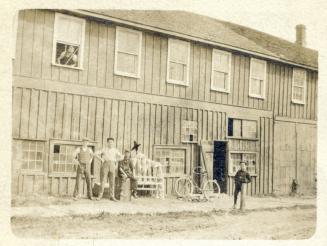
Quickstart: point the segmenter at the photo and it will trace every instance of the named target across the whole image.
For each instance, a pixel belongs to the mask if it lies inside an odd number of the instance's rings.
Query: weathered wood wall
[[[120,150],[131,147],[134,140],[142,144],[142,151],[151,158],[153,158],[153,144],[166,145],[164,144],[184,145],[181,141],[181,128],[182,120],[193,120],[198,121],[199,134],[199,138],[204,139],[225,139],[226,135],[226,113],[192,108],[171,106],[155,104],[91,97],[55,92],[23,88],[14,88],[13,93],[13,110],[14,114],[13,129],[13,137],[16,139],[26,139],[43,140],[47,141],[53,138],[67,140],[78,140],[85,136],[98,143],[98,148],[105,144],[106,138],[110,136],[114,137]],[[197,146],[188,147],[193,149],[191,160],[196,162],[197,154]],[[167,190],[171,189],[173,181],[167,180]],[[45,163],[44,171],[46,171],[47,163]],[[188,162],[188,170],[190,170],[189,164]]]
[[[303,124],[288,122],[277,121],[275,125],[275,129],[274,160],[274,170],[273,168],[274,175],[273,179],[274,185],[274,192],[276,193],[287,194],[291,192],[291,187],[293,179],[297,179],[299,186],[299,193],[311,193],[315,190],[316,184],[315,177],[316,179],[316,144],[317,140],[316,135],[316,126],[309,124]]]
[[[86,20],[85,46],[83,70],[78,70],[51,65],[53,40],[54,12],[49,10],[25,10],[20,12],[19,17],[17,40],[16,57],[14,63],[14,75],[28,77],[73,83],[77,83],[92,86],[129,91],[136,91],[142,93],[189,99],[201,101],[215,102],[220,104],[235,105],[248,108],[253,108],[272,111],[277,115],[295,118],[316,119],[317,103],[317,72],[308,71],[308,83],[306,105],[300,105],[291,103],[292,68],[286,64],[267,62],[267,69],[266,100],[249,97],[249,77],[250,57],[244,54],[234,53],[232,57],[231,92],[228,94],[210,90],[211,66],[212,47],[197,43],[191,43],[190,75],[190,86],[183,86],[166,83],[168,38],[163,35],[143,31],[141,74],[140,79],[131,78],[117,75],[113,73],[114,61],[115,26],[111,23],[100,22],[95,20]]]

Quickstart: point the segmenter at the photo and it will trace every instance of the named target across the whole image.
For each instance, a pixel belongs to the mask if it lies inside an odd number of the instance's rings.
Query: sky
[[[206,0],[200,1],[180,0],[170,1],[164,0],[154,1],[142,0],[136,1],[129,0],[125,1],[112,1],[110,5],[114,8],[131,9],[151,9],[174,10],[185,10],[246,26],[274,35],[293,42],[295,41],[295,27],[298,23],[306,25],[307,47],[317,49],[327,38],[322,39],[320,35],[326,36],[327,28],[323,18],[327,16],[327,1],[315,0],[307,1],[309,0],[268,0],[252,0],[224,1],[218,0],[212,1]]]

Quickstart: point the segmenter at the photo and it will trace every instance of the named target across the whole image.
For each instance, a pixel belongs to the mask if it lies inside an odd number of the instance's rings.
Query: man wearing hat
[[[118,169],[118,174],[120,178],[120,185],[122,188],[123,183],[126,182],[127,178],[129,178],[131,183],[131,192],[133,197],[136,198],[137,198],[137,180],[134,176],[134,168],[131,159],[130,160],[131,155],[129,150],[125,150],[124,153],[124,159],[120,161],[119,160]]]
[[[111,137],[107,138],[107,147],[105,147],[101,150],[97,152],[96,152],[95,156],[101,160],[102,162],[100,172],[100,181],[101,185],[99,194],[97,198],[98,201],[102,198],[104,190],[104,186],[108,176],[109,176],[109,194],[110,200],[114,201],[118,201],[115,198],[115,183],[116,169],[117,161],[118,161],[122,160],[124,156],[122,155],[118,149],[114,147],[114,138]]]
[[[246,162],[242,161],[240,163],[241,167],[240,170],[237,171],[234,177],[235,186],[234,197],[234,203],[233,207],[234,209],[236,208],[237,200],[238,195],[242,188],[242,184],[245,183],[249,183],[251,182],[251,178],[249,174],[246,170]]]
[[[77,148],[74,153],[73,156],[73,160],[78,163],[76,177],[76,182],[74,191],[73,196],[74,200],[78,199],[80,195],[79,188],[80,181],[81,179],[81,175],[84,175],[85,177],[86,182],[87,186],[87,192],[88,198],[92,200],[92,191],[91,187],[90,170],[91,165],[93,158],[93,153],[92,149],[88,147],[89,141],[88,137],[87,139],[85,136],[82,140],[82,147]]]

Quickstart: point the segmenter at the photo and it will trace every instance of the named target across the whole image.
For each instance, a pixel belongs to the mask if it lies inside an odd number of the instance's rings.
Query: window
[[[186,120],[182,121],[182,142],[197,142],[197,121],[189,121]]]
[[[22,146],[21,151],[22,149],[21,162],[22,164],[21,168],[25,170],[43,171],[44,155],[44,142],[38,141],[31,141],[23,140],[22,142]]]
[[[256,153],[254,152],[230,152],[229,171],[229,175],[230,175],[234,176],[239,169],[240,171],[240,163],[241,161],[245,161],[246,163],[246,171],[251,175],[256,175]]]
[[[74,68],[82,68],[83,60],[84,41],[85,31],[85,20],[80,18],[70,16],[56,13],[55,17],[54,32],[53,55],[53,64],[61,66],[69,67]]]
[[[211,89],[214,90],[224,92],[229,92],[230,90],[230,85],[231,63],[231,53],[226,52],[213,49],[212,58],[212,66],[211,85]]]
[[[186,157],[186,149],[184,148],[175,147],[163,146],[155,146],[155,149],[154,154],[155,158],[154,159],[162,164],[162,169],[164,174],[169,175],[178,175],[183,174],[185,173]]]
[[[72,176],[76,175],[77,165],[73,160],[73,155],[76,148],[81,147],[82,144],[78,142],[69,142],[62,141],[58,142],[55,142],[51,143],[50,152],[50,164],[51,168],[50,169],[52,173],[61,174],[65,175]],[[94,159],[91,165],[91,174],[93,174],[93,165]],[[95,146],[93,145],[89,145],[90,148],[94,150]]]
[[[189,83],[189,70],[190,48],[190,43],[188,42],[175,39],[169,39],[168,42],[168,49],[167,72],[167,82],[168,82],[181,85],[188,85]]]
[[[294,103],[305,104],[306,88],[306,70],[302,69],[294,68],[293,71],[292,93],[292,102]]]
[[[257,139],[257,121],[253,120],[245,120],[241,119],[229,118],[228,121],[228,137],[242,138],[251,139]]]
[[[141,53],[142,36],[142,32],[121,27],[117,27],[116,30],[115,56],[115,74],[125,76],[133,77],[137,78],[140,77]]]
[[[265,98],[266,68],[266,62],[262,60],[251,58],[250,73],[250,77],[249,96],[263,99]]]

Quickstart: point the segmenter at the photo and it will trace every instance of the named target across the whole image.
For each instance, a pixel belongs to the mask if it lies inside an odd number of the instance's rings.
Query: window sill
[[[178,85],[184,86],[188,87],[189,86],[189,82],[187,80],[186,82],[182,81],[168,79],[167,82],[168,83]]]
[[[250,94],[249,97],[258,99],[263,100],[265,100],[265,97],[258,95]]]
[[[219,92],[223,93],[230,94],[230,90],[226,90],[222,89],[211,88],[210,90],[212,91]]]
[[[293,100],[291,101],[293,105],[294,104],[295,104],[304,106],[305,104],[305,102]]]
[[[127,77],[138,79],[140,79],[140,75],[132,74],[124,72],[116,71],[115,70],[114,75],[115,75]]]
[[[76,67],[65,65],[63,65],[52,62],[52,66],[54,66],[66,68],[77,70],[82,70],[80,71],[85,70],[81,67]]]
[[[227,139],[244,140],[255,141],[259,141],[259,138],[249,138],[237,137],[227,136]]]
[[[183,140],[180,142],[185,143],[189,143],[198,144],[198,141],[183,141]]]

